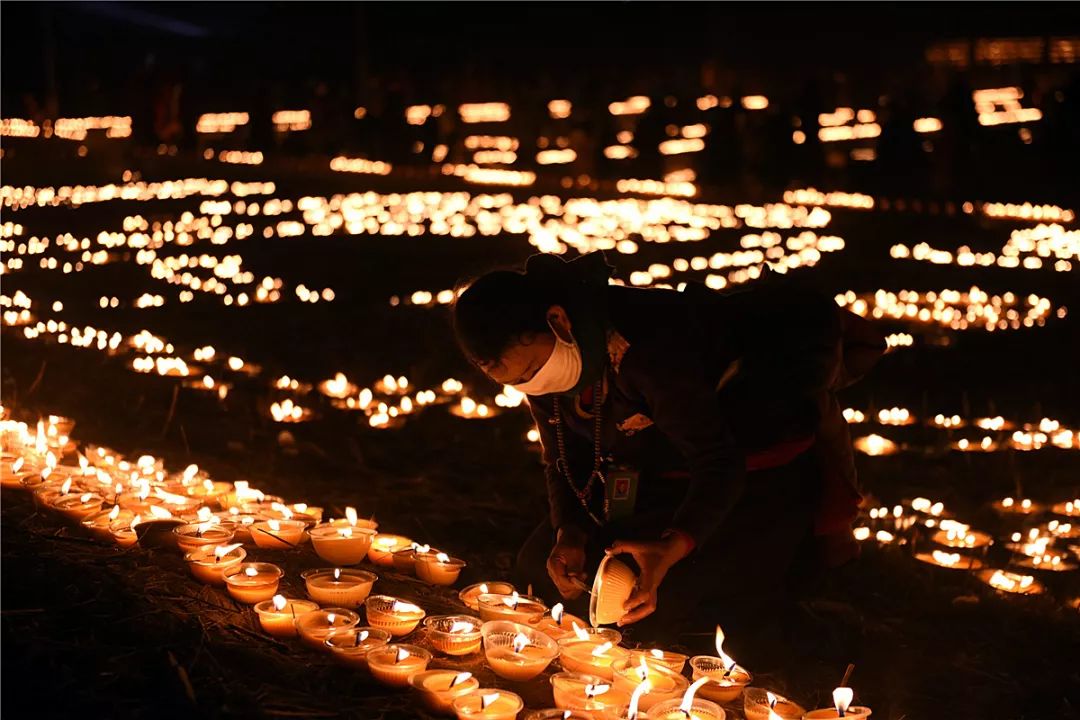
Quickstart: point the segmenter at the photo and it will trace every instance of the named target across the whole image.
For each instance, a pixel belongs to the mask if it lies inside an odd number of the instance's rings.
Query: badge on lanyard
[[[638,488],[639,472],[633,468],[619,465],[609,467],[606,474],[605,493],[605,514],[607,522],[624,519],[633,515]]]

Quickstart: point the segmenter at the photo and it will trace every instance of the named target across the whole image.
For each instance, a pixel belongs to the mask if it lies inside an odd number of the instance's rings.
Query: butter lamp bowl
[[[601,561],[595,577],[590,598],[589,613],[590,625],[597,626],[617,623],[625,614],[624,606],[634,589],[638,578],[630,567],[613,556],[608,555]]]

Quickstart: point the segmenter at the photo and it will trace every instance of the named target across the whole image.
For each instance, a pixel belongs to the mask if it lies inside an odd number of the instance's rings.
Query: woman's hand
[[[640,621],[654,612],[657,606],[658,589],[670,568],[689,553],[689,548],[685,539],[676,533],[658,541],[617,541],[608,550],[609,555],[625,553],[632,556],[640,568],[640,573],[636,590],[628,599],[624,605],[626,613],[617,623],[620,627]]]
[[[586,576],[584,570],[586,558],[585,548],[587,539],[586,533],[574,528],[566,527],[559,530],[558,537],[547,561],[547,570],[549,575],[564,599],[571,600],[581,595]]]

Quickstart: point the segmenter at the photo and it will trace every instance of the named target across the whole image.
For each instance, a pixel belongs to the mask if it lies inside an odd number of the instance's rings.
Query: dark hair
[[[477,278],[460,291],[451,309],[453,326],[458,343],[465,355],[474,363],[483,366],[499,362],[508,348],[524,340],[526,335],[548,332],[547,310],[554,305],[562,306],[573,325],[576,339],[588,341],[595,334],[590,328],[602,333],[605,314],[603,292],[614,269],[607,264],[602,252],[597,251],[580,256],[568,262],[553,254],[536,254],[527,259],[524,272],[509,270],[495,270]]]
[[[530,334],[548,332],[547,312],[550,307],[561,302],[558,288],[523,272],[507,270],[496,270],[483,275],[468,283],[463,291],[459,293],[451,309],[452,322],[457,341],[466,357],[476,364],[487,365],[499,362],[506,350]]]

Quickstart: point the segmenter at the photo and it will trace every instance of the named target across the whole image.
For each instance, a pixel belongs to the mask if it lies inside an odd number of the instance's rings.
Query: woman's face
[[[508,348],[498,362],[479,366],[495,382],[506,385],[519,385],[531,379],[547,361],[553,352],[556,340],[555,331],[564,341],[572,342],[573,338],[569,319],[561,306],[553,306],[548,310],[547,319],[553,332],[528,333],[520,337],[519,341]]]

